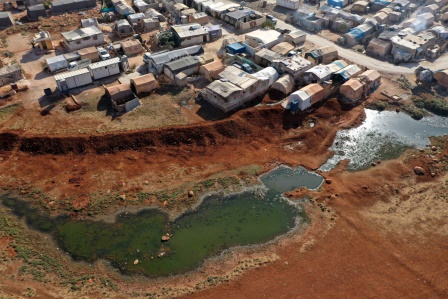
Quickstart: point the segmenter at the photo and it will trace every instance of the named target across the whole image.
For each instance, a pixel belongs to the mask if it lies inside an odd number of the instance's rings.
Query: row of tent
[[[57,0],[52,2],[49,11],[53,14],[58,14],[87,9],[92,8],[96,6],[96,0]],[[27,6],[27,16],[29,20],[38,20],[39,17],[47,17],[47,10],[43,4],[35,4],[37,5]]]

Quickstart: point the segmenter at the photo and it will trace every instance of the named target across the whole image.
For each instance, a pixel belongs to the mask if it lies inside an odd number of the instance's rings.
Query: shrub
[[[262,28],[276,29],[275,28],[275,24],[271,21],[270,20],[266,20],[266,21],[262,23]]]

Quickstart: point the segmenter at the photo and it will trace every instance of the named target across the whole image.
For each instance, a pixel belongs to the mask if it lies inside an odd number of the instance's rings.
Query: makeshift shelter
[[[439,9],[438,5],[434,4],[430,4],[432,5],[423,6],[425,7],[421,8],[419,12],[422,14],[425,13],[430,13],[434,15],[437,13]]]
[[[314,64],[312,65],[325,64],[330,63],[338,58],[338,53],[335,47],[331,46],[327,46],[325,47],[319,48],[306,53],[305,52],[304,58],[308,60]]]
[[[259,65],[263,67],[271,66],[275,60],[283,60],[283,57],[278,53],[268,49],[264,48],[254,54],[254,62],[258,65]]]
[[[93,82],[92,78],[88,69],[86,68],[73,71],[64,73],[54,76],[56,83],[57,87],[61,92],[65,92],[71,89],[79,87],[90,84]]]
[[[135,0],[134,2],[134,6],[136,7],[138,12],[145,13],[146,11],[150,6],[150,4],[142,0]]]
[[[367,52],[370,54],[376,55],[381,57],[385,57],[385,56],[390,54],[391,53],[392,45],[390,42],[382,40],[383,39],[373,38],[369,43],[367,48]]]
[[[68,66],[68,62],[64,55],[57,55],[59,56],[55,56],[47,58],[46,59],[46,65],[47,65],[50,72],[52,73],[56,72],[60,70],[66,69]]]
[[[302,44],[306,41],[306,33],[300,30],[295,30],[288,33],[285,36],[285,41],[290,43],[296,46],[296,47]]]
[[[351,79],[346,82],[340,87],[339,91],[342,97],[344,98],[342,102],[355,102],[361,98],[363,96],[364,88],[363,84],[358,80],[356,79]]]
[[[291,93],[293,90],[295,86],[294,78],[290,75],[288,74],[284,74],[274,83],[272,84],[271,88],[279,91],[286,95]]]
[[[349,30],[354,26],[353,22],[349,21],[347,21],[341,18],[338,18],[333,21],[331,29],[336,32],[345,33]]]
[[[368,70],[359,75],[359,79],[364,86],[366,92],[372,92],[376,90],[377,88],[381,83],[381,76],[379,72],[375,70]]]
[[[438,84],[445,88],[448,88],[448,69],[444,69],[446,70],[439,71],[434,73],[434,78],[437,80]]]
[[[147,56],[147,63],[149,69],[153,69],[157,74],[161,74],[163,71],[163,66],[167,63],[188,55],[198,55],[204,52],[202,46],[198,45],[181,49],[170,51],[158,53],[151,54]]]
[[[124,19],[122,19],[116,21],[114,27],[116,34],[120,37],[129,36],[133,34],[134,32],[133,28],[132,27],[128,21]]]
[[[40,32],[35,34],[33,41],[36,47],[37,46],[43,50],[53,50],[54,48],[54,46],[52,42],[51,37],[48,31],[42,31]]]
[[[278,44],[271,48],[271,50],[277,53],[278,53],[283,56],[286,56],[286,54],[293,50],[294,50],[294,46],[291,44],[287,42],[282,42]]]
[[[354,3],[351,9],[351,12],[354,13],[366,13],[368,11],[369,3],[368,1],[358,1]]]
[[[71,51],[73,51],[84,48],[92,46],[97,46],[101,45],[105,43],[105,41],[103,33],[98,27],[94,26],[89,26],[91,27],[81,28],[71,31],[61,33],[65,46]]]
[[[99,24],[97,18],[90,18],[86,19],[82,19],[81,22],[81,27],[85,28],[87,27],[94,26],[99,27]]]
[[[44,4],[36,4],[38,5],[29,6],[25,9],[27,9],[27,16],[29,20],[33,21],[38,20],[39,17],[43,17],[43,18],[47,17],[47,13],[45,7],[42,5]]]
[[[217,60],[207,64],[200,66],[199,70],[199,74],[203,75],[208,81],[212,81],[219,78],[218,76],[225,68],[221,61]]]
[[[138,94],[150,92],[156,88],[157,86],[157,81],[154,76],[152,73],[144,75],[134,78],[130,78],[130,86],[133,92],[138,95]]]
[[[139,23],[144,19],[145,19],[145,14],[140,12],[140,13],[131,14],[127,16],[127,19],[131,25],[135,25]]]
[[[196,57],[192,56],[187,56],[182,58],[166,63],[164,67],[164,74],[169,78],[175,81],[174,77],[178,74],[182,72],[183,73],[187,76],[195,74],[198,72],[200,64],[200,60]]]
[[[237,42],[237,43],[230,44],[226,46],[227,51],[232,54],[245,53],[245,49],[246,49],[245,45]]]
[[[127,83],[122,83],[124,84],[113,85],[115,86],[106,87],[106,93],[109,98],[114,101],[125,99],[131,97],[133,97],[133,94],[129,84]]]
[[[360,67],[355,64],[351,64],[353,65],[349,65],[342,69],[334,73],[333,73],[331,77],[333,81],[338,82],[344,82],[359,75],[362,71]]]
[[[296,10],[299,8],[300,4],[300,0],[276,0],[276,4],[277,6],[281,6],[292,10]]]
[[[202,12],[197,12],[199,13],[196,13],[189,15],[188,20],[189,23],[197,23],[201,25],[207,25],[205,24],[209,23],[209,17],[206,13]]]
[[[120,58],[116,57],[117,58],[113,58],[95,63],[89,65],[88,68],[92,76],[95,80],[111,76],[120,73]]]
[[[143,52],[144,49],[143,48],[139,40],[135,39],[134,40],[130,40],[119,43],[121,44],[121,47],[125,55],[129,56],[133,56]]]
[[[73,11],[82,10],[89,8],[92,8],[96,6],[96,1],[94,0],[56,0],[52,2],[51,3],[51,7],[50,9],[51,13],[56,14],[64,13]]]
[[[3,28],[12,26],[14,24],[14,20],[10,12],[0,12],[0,28]]]
[[[158,18],[152,18],[148,19],[143,19],[141,23],[140,23],[142,26],[144,31],[147,32],[151,31],[155,29],[160,28],[160,22]]]
[[[124,83],[106,88],[106,95],[110,98],[112,106],[115,110],[121,113],[128,112],[136,108],[141,105],[140,101],[133,93],[128,83]]]
[[[373,18],[380,24],[386,24],[388,20],[388,14],[387,14],[384,12],[379,12],[375,14],[372,18]]]
[[[296,103],[295,107],[302,111],[307,109],[316,103],[323,99],[324,93],[324,89],[318,84],[310,84],[291,94],[289,98],[289,103]]]
[[[80,59],[88,59],[92,62],[95,62],[99,60],[99,55],[98,51],[96,47],[86,47],[88,48],[81,49],[77,51],[77,52],[80,57]]]
[[[2,86],[6,84],[13,83],[22,79],[23,79],[23,75],[21,67],[17,64],[11,64],[0,69],[0,86]]]
[[[348,5],[349,1],[347,0],[328,0],[327,3],[327,5],[334,7],[343,8]]]

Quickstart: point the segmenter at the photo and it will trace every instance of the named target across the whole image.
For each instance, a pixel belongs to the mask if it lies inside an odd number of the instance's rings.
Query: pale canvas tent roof
[[[128,55],[134,55],[143,52],[143,48],[139,40],[135,39],[137,40],[130,40],[122,42],[121,43],[122,48],[125,54]]]
[[[282,55],[286,55],[286,54],[294,49],[294,46],[287,42],[282,42],[278,44],[271,48],[271,50],[278,53]]]
[[[448,87],[448,69],[440,71],[436,72],[435,71],[434,77],[440,85],[445,86],[443,87]]]
[[[153,90],[157,85],[157,81],[152,73],[151,73],[134,78],[130,78],[130,83],[132,88],[137,94],[145,92],[149,92]]]
[[[273,89],[275,89],[280,91],[284,94],[288,94],[291,93],[294,87],[294,78],[289,74],[284,74],[270,87]]]
[[[201,73],[210,80],[213,79],[217,79],[219,74],[225,69],[225,67],[222,63],[221,61],[217,60],[201,66],[199,72]]]
[[[323,87],[319,84],[310,84],[302,88],[301,89],[301,90],[306,92],[310,97],[323,91]]]
[[[132,91],[129,84],[125,83],[124,84],[120,84],[112,86],[106,88],[106,92],[113,101],[117,101],[121,99],[125,99],[133,95]]]
[[[371,80],[372,81],[376,81],[381,78],[381,76],[379,72],[375,70],[368,70],[366,71],[359,76],[365,76]]]

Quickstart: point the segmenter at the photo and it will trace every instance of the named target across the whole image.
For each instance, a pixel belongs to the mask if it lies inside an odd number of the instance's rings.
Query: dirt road
[[[308,34],[306,39],[318,47],[329,46],[334,46],[338,51],[339,56],[348,60],[360,63],[370,69],[374,69],[383,73],[400,74],[412,74],[419,65],[435,70],[448,68],[448,56],[445,55],[437,59],[435,63],[432,63],[428,61],[424,61],[420,63],[412,62],[414,63],[403,63],[398,66],[387,62],[376,59],[350,49],[341,47],[335,44],[331,41],[325,38],[315,34]],[[294,30],[298,28],[279,19],[277,25],[278,28]]]

